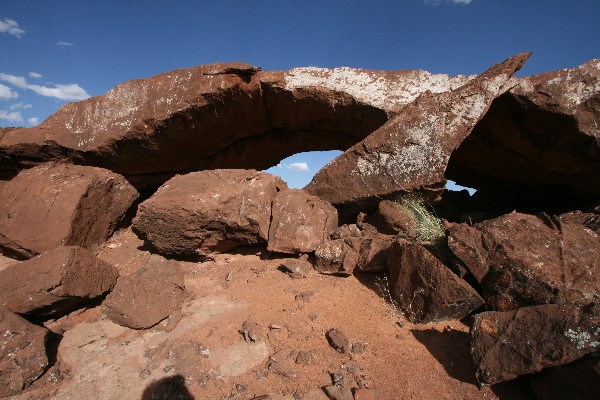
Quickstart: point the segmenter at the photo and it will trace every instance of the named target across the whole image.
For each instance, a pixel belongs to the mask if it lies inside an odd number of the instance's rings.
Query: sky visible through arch
[[[64,104],[103,94],[119,83],[132,79],[147,77],[174,69],[215,62],[242,61],[270,70],[282,70],[300,66],[337,67],[343,66],[372,69],[423,69],[433,73],[464,74],[481,73],[491,65],[523,51],[533,51],[533,55],[518,75],[523,76],[576,66],[600,56],[600,0],[348,0],[328,1],[222,0],[218,1],[186,0],[114,0],[92,1],[70,0],[0,0],[0,126],[34,126],[55,112]],[[302,187],[336,153],[325,152],[295,155],[269,170],[280,175],[293,187]]]

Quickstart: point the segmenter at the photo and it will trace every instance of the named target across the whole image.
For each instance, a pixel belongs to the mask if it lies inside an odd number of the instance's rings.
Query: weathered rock
[[[102,303],[102,311],[110,320],[123,326],[135,329],[147,329],[157,324],[167,318],[180,308],[185,296],[184,287],[184,276],[177,265],[169,263],[150,262],[131,275],[120,277],[113,290]]]
[[[445,182],[444,174],[451,154],[470,133],[486,112],[494,99],[509,89],[511,77],[524,63],[531,53],[525,53],[513,57],[501,64],[494,66],[484,73],[454,91],[438,94],[427,93],[399,111],[397,115],[376,131],[338,157],[317,173],[305,190],[328,201],[337,207],[342,221],[353,217],[360,211],[370,212],[381,199],[391,199],[404,192],[416,190],[430,190],[439,195]]]
[[[532,378],[532,388],[534,392],[539,400],[594,400],[600,398],[600,359],[597,358],[566,366],[551,369],[544,373],[536,375]]]
[[[343,239],[353,237],[361,237],[362,233],[361,229],[355,224],[343,224],[334,230],[330,237],[332,239]]]
[[[389,249],[395,238],[388,235],[378,234],[367,231],[363,231],[363,236],[359,238],[350,238],[346,240],[358,255],[358,261],[354,271],[367,272],[383,272],[388,270],[387,262]]]
[[[267,241],[271,215],[271,206],[277,192],[287,187],[280,179],[269,174],[250,170],[215,170],[192,173],[174,177],[164,184],[152,197],[140,204],[137,214],[133,221],[133,228],[154,247],[162,253],[178,256],[204,256],[217,252],[225,252],[241,245],[250,245]]]
[[[494,384],[513,379],[520,376],[541,371],[548,368],[565,365],[590,354],[597,353],[600,348],[600,315],[596,305],[592,304],[582,308],[569,304],[549,304],[539,306],[525,307],[512,311],[502,312],[490,311],[476,315],[471,330],[472,342],[471,347],[473,359],[477,370],[477,379],[484,384]]]
[[[354,396],[353,396],[351,388],[347,386],[338,386],[331,385],[323,387],[323,390],[326,394],[330,400],[354,400]]]
[[[399,306],[409,320],[416,323],[425,323],[462,318],[483,305],[483,301],[476,291],[463,280],[455,275],[426,249],[417,244],[399,240],[393,243],[389,251],[388,262],[390,291]]]
[[[411,237],[416,237],[416,232],[414,224],[414,219],[408,211],[396,202],[388,200],[383,200],[378,205],[378,210],[369,218],[369,222],[376,227],[379,232],[392,235],[403,233]]]
[[[0,397],[6,397],[16,395],[31,384],[42,375],[48,365],[48,360],[45,348],[45,339],[48,332],[45,328],[34,325],[4,307],[0,306],[0,344]]]
[[[299,279],[306,278],[309,273],[312,269],[312,264],[306,259],[284,259],[280,267],[291,277],[295,279]]]
[[[351,350],[351,346],[352,346],[350,341],[343,332],[336,328],[332,328],[326,332],[326,337],[328,341],[332,348],[334,348],[337,352],[344,353],[349,353]]]
[[[105,241],[138,196],[137,191],[121,176],[104,169],[58,163],[48,163],[22,172],[2,186],[0,194],[0,251],[8,255],[26,259],[35,255],[62,245],[74,245],[92,249]]]
[[[304,253],[313,252],[319,244],[326,240],[338,226],[337,210],[328,203],[301,190],[290,189],[279,192],[275,197],[272,208],[272,218],[269,230],[268,251],[287,253]]]
[[[577,210],[571,212],[560,215],[558,218],[562,223],[566,223],[579,224],[591,229],[600,235],[600,210],[596,212],[582,212]]]
[[[31,314],[44,317],[64,315],[80,307],[91,300],[103,295],[113,288],[119,275],[116,268],[97,257],[90,251],[79,247],[71,246],[57,248],[26,261],[12,265],[0,272],[0,304],[19,314]]]
[[[455,225],[449,228],[448,245],[454,253],[469,269],[482,286],[487,305],[495,310],[508,310],[523,306],[552,303],[575,302],[582,304],[598,300],[600,295],[600,235],[581,225],[567,222],[563,223],[557,218],[542,215],[538,217],[519,213],[512,213],[470,227],[465,224]]]
[[[256,342],[264,339],[264,335],[262,331],[262,327],[254,321],[250,320],[246,320],[242,325],[242,327],[237,331],[242,334],[246,342]]]
[[[348,276],[352,274],[358,263],[359,257],[351,245],[347,243],[345,239],[326,240],[318,246],[315,251],[315,256],[316,260],[315,269],[319,272],[325,274],[336,274]]]

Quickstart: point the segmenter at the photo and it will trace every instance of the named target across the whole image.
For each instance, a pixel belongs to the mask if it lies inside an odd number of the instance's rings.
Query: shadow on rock
[[[175,375],[152,382],[144,391],[140,400],[193,400],[195,399],[188,390],[185,385],[185,380],[183,376],[179,375]]]

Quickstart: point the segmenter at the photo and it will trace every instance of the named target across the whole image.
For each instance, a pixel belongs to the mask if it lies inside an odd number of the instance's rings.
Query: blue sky
[[[244,61],[268,70],[287,69],[299,66],[337,67],[342,66],[375,69],[423,69],[434,73],[465,74],[480,73],[493,64],[522,51],[535,52],[519,75],[527,75],[575,66],[600,56],[600,0],[393,0],[331,1],[239,0],[204,1],[180,0],[108,0],[96,1],[74,0],[0,0],[0,126],[32,126],[42,121],[67,102],[103,94],[119,83],[131,79],[146,77],[178,68],[220,61]],[[332,156],[328,154],[301,155],[285,160],[271,171],[280,173],[293,186],[302,186]]]

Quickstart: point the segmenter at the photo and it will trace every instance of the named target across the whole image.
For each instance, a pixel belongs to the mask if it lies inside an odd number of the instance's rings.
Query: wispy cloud
[[[17,92],[15,92],[7,86],[0,84],[0,100],[5,101],[18,98],[19,96]]]
[[[16,111],[10,112],[6,110],[0,110],[0,120],[5,120],[11,123],[22,123],[23,119],[20,113]]]
[[[470,4],[473,0],[424,0],[424,3],[427,5],[437,6],[441,4],[442,2],[455,4],[459,4],[466,5]]]
[[[21,28],[17,22],[13,20],[8,18],[3,18],[5,19],[0,20],[0,32],[3,33],[8,33],[15,36],[19,38],[26,32],[25,30]]]
[[[280,167],[291,170],[301,172],[310,172],[310,170],[306,162],[295,162],[295,163],[285,164],[279,164]]]
[[[29,72],[29,77],[33,78],[38,79],[42,78],[42,74],[35,72]]]
[[[12,111],[21,109],[23,110],[31,108],[32,106],[31,104],[27,104],[21,102],[13,104],[9,107]]]
[[[27,123],[31,126],[33,126],[38,125],[39,121],[39,118],[35,117],[34,117],[27,119]]]
[[[19,88],[31,90],[41,96],[51,97],[66,101],[77,101],[89,98],[90,96],[83,88],[76,84],[56,84],[52,87],[33,84],[29,84],[25,78],[21,76],[16,76],[3,73],[0,73],[0,80],[11,84]]]
[[[65,48],[74,46],[74,43],[63,41],[58,41],[57,44],[57,46]]]

